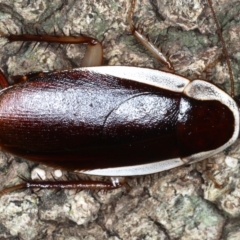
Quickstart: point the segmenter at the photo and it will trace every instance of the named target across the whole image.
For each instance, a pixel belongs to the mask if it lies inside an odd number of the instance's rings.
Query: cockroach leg
[[[19,75],[11,76],[12,81],[13,79],[14,84],[17,84],[21,82],[24,82],[32,78],[39,77],[43,76],[44,74],[44,72],[31,72],[33,73],[29,73],[25,75]],[[9,84],[6,78],[0,69],[0,87],[5,88],[9,86]]]
[[[20,177],[24,182],[20,184],[11,187],[5,188],[4,189],[0,191],[0,197],[5,194],[16,190],[25,189],[40,189],[38,190],[47,189],[63,190],[66,189],[70,190],[73,189],[78,191],[85,190],[98,191],[100,190],[107,191],[116,189],[124,187],[129,191],[130,187],[126,182],[124,177],[119,180],[118,178],[110,178],[110,181],[104,181],[82,180],[51,180],[47,181],[37,180],[33,180],[20,176]]]
[[[14,84],[16,84],[27,81],[28,80],[36,77],[40,77],[44,76],[45,73],[43,72],[31,72],[33,73],[29,73],[25,75],[19,75],[11,76],[12,81],[13,79]]]
[[[45,35],[47,34],[39,35],[23,34],[19,35],[11,34],[10,35],[5,37],[10,41],[8,42],[18,41],[27,42],[25,41],[38,42],[56,43],[63,44],[87,44],[87,49],[85,53],[84,57],[82,60],[81,67],[100,66],[102,65],[103,58],[103,54],[102,45],[99,41],[93,38],[81,35],[82,36],[69,36],[49,35]]]
[[[164,54],[160,51],[158,47],[157,47],[146,37],[140,33],[137,29],[133,28],[132,33],[135,38],[150,52],[151,52],[156,59],[161,62],[165,65],[166,65],[170,72],[174,72],[174,69],[172,64]]]
[[[168,59],[167,56],[164,55],[159,48],[152,43],[149,38],[145,36],[135,27],[132,19],[134,11],[135,5],[136,5],[134,0],[131,2],[131,6],[128,13],[128,17],[127,20],[130,26],[130,30],[131,30],[133,36],[150,52],[155,58],[166,66],[167,66],[169,72],[174,72],[174,68],[172,64]]]
[[[28,80],[33,78],[38,77],[44,76],[44,72],[31,72],[33,73],[29,73],[25,75],[19,75],[11,76],[12,81],[13,79],[14,84],[18,84],[18,83],[27,81]],[[6,78],[0,69],[0,87],[5,88],[9,86],[9,83],[8,83]]]
[[[20,183],[22,184],[15,185],[11,187],[5,188],[0,191],[0,197],[10,192],[11,192],[22,189],[27,188],[26,185],[26,183]]]
[[[0,86],[3,88],[5,88],[9,86],[9,85],[6,78],[0,69]]]
[[[87,49],[81,63],[81,67],[97,66],[101,66],[103,61],[103,55],[102,44],[96,40],[95,41],[94,39],[89,42],[88,41]]]

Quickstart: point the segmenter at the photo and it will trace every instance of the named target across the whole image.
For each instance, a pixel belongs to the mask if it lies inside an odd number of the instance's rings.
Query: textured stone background
[[[144,178],[128,179],[132,189],[129,193],[121,189],[107,193],[63,191],[58,192],[43,190],[39,192],[19,191],[0,197],[0,239],[127,239],[229,239],[240,239],[240,174],[239,167],[240,145],[238,141],[229,149],[212,157],[203,163],[182,167]],[[159,68],[159,64],[145,51],[129,33],[126,16],[130,1],[98,0],[80,1],[74,0],[58,1],[0,0],[0,34],[27,32],[32,33],[37,31],[53,34],[55,29],[56,33],[75,34],[83,33],[104,41],[104,65],[126,65]],[[138,0],[134,20],[152,40],[156,40],[164,52],[168,53],[177,73],[192,79],[200,77],[205,67],[223,54],[211,13],[205,0]],[[5,45],[6,39],[0,37],[0,67],[7,76],[22,74],[32,71],[44,71],[77,67],[84,52],[84,47],[51,45],[45,50],[47,44],[39,44],[33,49],[34,44],[24,44],[19,52],[21,43],[13,43]],[[240,1],[230,0],[216,0],[214,4],[227,45],[235,78],[235,90],[239,93],[240,27]],[[1,188],[20,182],[18,175],[29,177],[36,167],[45,170],[48,178],[51,178],[52,169],[26,161],[2,152],[0,159],[0,174]],[[212,70],[207,79],[229,92],[229,76],[224,58]]]

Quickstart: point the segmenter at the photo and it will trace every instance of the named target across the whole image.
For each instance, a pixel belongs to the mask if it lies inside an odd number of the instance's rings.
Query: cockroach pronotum
[[[127,176],[144,175],[162,171],[186,164],[197,162],[223,150],[235,142],[239,133],[239,113],[238,106],[233,98],[212,84],[201,80],[192,81],[172,73],[142,68],[118,66],[100,67],[102,60],[102,47],[100,42],[93,38],[84,36],[75,37],[21,34],[17,35],[10,34],[6,37],[10,42],[17,41],[37,41],[65,43],[87,43],[88,47],[80,68],[63,71],[31,74],[15,77],[15,81],[20,83],[7,87],[7,82],[2,72],[0,72],[1,85],[3,89],[0,93],[0,141],[1,149],[8,152],[26,159],[61,169],[93,175],[110,176]],[[77,181],[47,182],[27,180],[22,184],[2,190],[1,194],[14,190],[24,188],[58,188],[99,189],[108,190],[121,187],[124,183],[119,182],[91,181]],[[128,20],[133,35],[173,72],[173,66],[156,47],[134,27],[132,20],[135,2],[133,1]]]

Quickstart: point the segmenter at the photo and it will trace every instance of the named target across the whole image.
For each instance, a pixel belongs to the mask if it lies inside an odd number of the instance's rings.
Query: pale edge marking
[[[98,73],[100,74],[113,76],[131,81],[133,81],[138,82],[157,87],[163,89],[169,90],[175,92],[183,92],[185,86],[191,82],[187,79],[178,75],[177,75],[170,73],[151,69],[135,67],[123,66],[100,66],[98,67],[94,67],[78,68],[74,70],[83,71],[89,71],[93,73]]]
[[[108,176],[112,176],[116,177],[123,176],[132,176],[143,175],[152,174],[157,172],[161,172],[167,170],[183,165],[185,163],[179,158],[174,158],[176,159],[171,159],[163,161],[146,164],[138,165],[134,166],[118,167],[114,168],[98,169],[83,171],[79,171],[77,170],[73,172],[79,172],[85,174],[91,175]]]
[[[232,136],[229,140],[228,142],[216,149],[210,151],[202,152],[198,153],[182,159],[185,163],[190,164],[207,158],[213,155],[222,151],[234,143],[238,137],[239,131],[239,111],[237,106],[234,100],[227,94],[223,91],[212,84],[202,80],[194,80],[188,84],[183,92],[184,92],[184,94],[192,98],[199,100],[216,100],[227,106],[232,112],[235,120],[234,127],[234,131]]]

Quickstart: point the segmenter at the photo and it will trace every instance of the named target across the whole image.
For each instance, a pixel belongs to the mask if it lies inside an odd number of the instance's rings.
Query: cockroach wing
[[[200,160],[217,150],[219,151],[235,140],[236,136],[236,126],[239,121],[233,100],[228,95],[222,95],[222,91],[211,84],[210,88],[220,94],[218,98],[207,95],[206,99],[201,99],[191,93],[194,85],[184,78],[173,74],[149,69],[144,69],[133,67],[93,67],[66,71],[46,73],[39,77],[35,77],[23,83],[2,90],[0,94],[0,144],[2,149],[27,159],[55,167],[75,171],[84,171],[90,174],[119,176],[147,174],[164,170],[190,162]],[[228,108],[229,100],[234,108]],[[214,131],[212,131],[212,124],[216,124]],[[228,101],[221,101],[222,96]],[[205,82],[201,81],[206,88]]]

